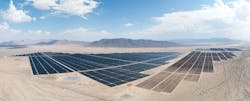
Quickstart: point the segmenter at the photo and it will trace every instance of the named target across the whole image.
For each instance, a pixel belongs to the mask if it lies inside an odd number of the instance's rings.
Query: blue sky
[[[237,1],[223,0],[195,0],[187,2],[183,2],[183,0],[105,0],[13,0],[13,4],[8,0],[0,0],[0,31],[1,41],[18,40],[56,39],[80,40],[85,41],[92,41],[104,38],[122,38],[145,39],[161,40],[184,39],[204,38],[223,37],[247,40],[249,39],[248,30],[250,19],[250,5],[249,1],[241,0]]]

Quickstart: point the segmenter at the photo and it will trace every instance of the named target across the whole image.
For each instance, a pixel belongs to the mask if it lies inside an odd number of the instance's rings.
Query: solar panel
[[[129,65],[120,67],[119,68],[128,70],[133,71],[140,72],[151,69],[157,67],[155,65],[145,64],[138,63],[138,64]]]
[[[233,57],[233,56],[237,56],[231,52],[229,52],[229,55]]]
[[[34,61],[31,63],[35,63],[31,66],[35,66],[33,67],[36,68],[37,72],[37,74],[48,74],[48,73],[45,69],[40,61],[35,57],[34,58],[34,54],[33,56],[32,54],[31,61]]]
[[[169,60],[177,57],[177,55],[170,55],[170,56],[157,59],[149,61],[146,62],[149,63],[162,65],[169,63],[167,61]]]
[[[222,48],[210,48],[210,50],[215,51],[224,51],[224,49]]]
[[[177,71],[177,72],[186,73],[187,73],[189,69],[191,69],[194,63],[198,58],[201,53],[202,52],[195,52],[195,53],[192,57],[191,59],[190,59],[180,67]]]
[[[189,73],[192,74],[200,74],[202,70],[205,58],[206,53],[201,53],[201,54],[197,60],[194,64],[192,68]]]
[[[175,71],[181,66],[185,63],[197,53],[193,51],[193,52],[190,53],[186,56],[172,65],[166,69],[164,70],[167,71],[171,72]]]
[[[42,58],[39,56],[37,57],[36,57],[46,71],[50,74],[53,74],[58,72],[49,64]]]
[[[44,55],[37,53],[33,53],[35,54],[31,54],[29,57],[29,59],[31,63],[32,71],[34,75],[41,74],[52,74],[59,73],[72,72],[71,70],[64,67],[62,65],[55,62]]]
[[[37,70],[34,63],[31,56],[30,58],[29,56],[29,60],[31,65],[33,75],[37,75],[37,73],[38,75]]]
[[[220,60],[217,54],[216,53],[212,53],[213,60],[216,61],[220,61]]]
[[[221,53],[217,53],[217,54],[220,58],[222,60],[227,60],[227,58]]]
[[[115,59],[108,58],[102,57],[97,57],[94,55],[90,55],[78,54],[74,54],[71,56],[76,57],[82,59],[88,60],[89,61],[96,62],[96,63],[108,66],[114,66],[126,64],[130,63],[131,62],[117,60]]]
[[[226,58],[232,58],[232,56],[228,53],[230,52],[222,52]]]
[[[203,72],[213,72],[213,67],[212,58],[212,54],[210,53],[206,53],[206,58],[205,59]]]
[[[228,51],[242,51],[240,49],[234,48],[224,48]]]
[[[202,72],[214,72],[213,61],[213,60],[218,61],[220,60],[219,57],[223,60],[225,60],[230,57],[227,56],[231,56],[235,55],[230,52],[220,51],[223,50],[219,48],[218,50],[217,48],[213,50],[217,50],[220,52],[210,52],[206,50],[207,51],[193,51],[186,56],[175,63],[163,71],[148,79],[138,84],[137,87],[145,88],[146,89],[153,90],[159,92],[172,92],[183,79],[189,81],[195,82],[199,81],[199,77],[200,78]]]
[[[122,84],[136,80],[144,77],[148,76],[148,75],[135,72],[128,71],[121,69],[116,68],[112,68],[110,69],[106,69],[93,71],[85,72],[80,72],[80,73],[97,81],[108,86],[114,86]]]
[[[72,70],[71,70],[67,68],[66,68],[60,64],[59,64],[52,60],[47,57],[43,57],[46,62],[58,72],[61,73],[72,72]]]
[[[175,55],[175,56],[179,54],[172,52],[160,52],[156,53],[152,52],[153,53],[121,53],[105,54],[96,54],[94,55],[100,56],[112,58],[117,59],[119,59],[131,61],[135,61],[137,62],[144,61],[157,58],[163,57],[171,55]]]

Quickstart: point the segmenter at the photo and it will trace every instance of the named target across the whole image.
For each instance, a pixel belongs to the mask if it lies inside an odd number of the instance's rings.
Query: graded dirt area
[[[230,60],[214,63],[214,73],[202,73],[198,82],[182,80],[180,84],[176,87],[174,91],[170,93],[162,93],[137,87],[134,86],[160,72],[195,48],[218,47],[240,46],[238,45],[193,46],[183,47],[159,48],[97,48],[85,47],[74,45],[68,46],[36,46],[20,49],[14,49],[0,48],[0,78],[1,76],[0,85],[0,101],[73,101],[167,101],[165,100],[174,101],[250,101],[250,70],[249,66],[250,56],[250,48],[246,47],[241,47],[245,50],[236,53],[237,57]],[[27,57],[14,57],[10,55],[34,52],[38,51],[62,52],[77,53],[109,53],[132,52],[149,52],[153,51],[157,52],[162,51],[179,52],[183,53],[180,57],[170,61],[170,63],[148,71],[143,72],[151,76],[121,85],[113,87],[109,87],[95,81],[78,73],[70,73],[46,75],[33,76],[31,70],[30,65]]]

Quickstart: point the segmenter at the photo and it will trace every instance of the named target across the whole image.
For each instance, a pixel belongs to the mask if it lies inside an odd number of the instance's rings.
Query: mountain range
[[[173,42],[165,41],[159,41],[151,40],[139,39],[135,40],[131,39],[119,38],[117,39],[104,39],[97,41],[92,42],[88,45],[94,47],[166,47],[177,46],[179,45]]]

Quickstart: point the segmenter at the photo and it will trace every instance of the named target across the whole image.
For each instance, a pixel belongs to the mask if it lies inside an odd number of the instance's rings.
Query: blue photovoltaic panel
[[[126,64],[131,63],[129,62],[123,61],[112,59],[108,59],[104,57],[103,58],[101,57],[97,57],[89,55],[79,54],[74,54],[71,56],[76,57],[82,59],[83,59],[94,62],[100,64],[108,66],[114,66]]]
[[[206,58],[205,59],[203,72],[213,72],[213,67],[212,58],[212,54],[210,53],[206,53]]]
[[[35,54],[31,54],[29,57],[31,63],[32,71],[34,75],[41,74],[53,74],[58,73],[73,72],[70,69],[66,68],[60,64],[59,64],[54,61],[50,59],[44,55],[38,53],[33,53]]]
[[[107,69],[94,71],[84,72],[80,72],[80,73],[97,81],[108,86],[114,86],[122,84],[136,80],[144,77],[148,76],[148,75],[135,72],[132,72],[116,68],[110,68],[112,69]]]
[[[240,49],[234,48],[224,48],[228,51],[242,51]]]
[[[169,55],[166,57],[161,58],[152,60],[150,61],[145,62],[148,63],[149,63],[163,65],[169,63],[167,61],[177,57],[179,55],[174,55],[176,54],[172,55]]]
[[[218,57],[220,57],[221,60],[227,60],[227,58],[221,53],[217,53]]]
[[[210,48],[210,50],[215,51],[224,51],[226,49],[220,48]]]
[[[151,69],[157,67],[154,65],[146,64],[142,64],[138,63],[138,64],[129,65],[120,67],[119,68],[128,70],[133,71],[140,72]]]
[[[222,52],[226,58],[232,58],[231,54],[228,53],[230,52]]]
[[[91,64],[89,65],[88,63],[78,60],[73,59],[75,58],[71,58],[64,56],[52,56],[52,58],[53,58],[57,61],[61,63],[70,68],[71,68],[76,71],[86,70],[98,68],[98,67],[101,68],[97,65]]]
[[[117,59],[119,59],[131,61],[135,61],[139,62],[140,61],[144,61],[148,60],[153,59],[164,57],[171,56],[169,55],[173,55],[177,56],[178,54],[174,52],[160,52],[156,53],[152,52],[150,53],[121,53],[105,54],[96,54],[94,55],[100,56],[112,58]]]

